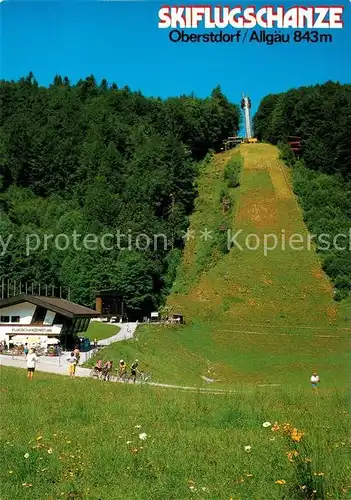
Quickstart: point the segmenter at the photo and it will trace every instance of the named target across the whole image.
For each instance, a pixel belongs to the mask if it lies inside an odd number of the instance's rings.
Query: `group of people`
[[[100,359],[95,363],[94,369],[99,377],[103,380],[109,380],[113,369],[113,360],[111,360],[104,362]],[[118,368],[116,370],[120,379],[126,380],[128,377],[128,368],[126,363],[122,358],[119,362]],[[139,362],[137,358],[130,366],[130,371],[131,379],[135,382],[137,377]]]

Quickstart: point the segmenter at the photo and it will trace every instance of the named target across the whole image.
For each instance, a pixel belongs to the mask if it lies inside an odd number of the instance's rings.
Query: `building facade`
[[[3,340],[10,342],[13,337],[23,336],[24,340],[33,336],[46,338],[52,336],[59,338],[62,345],[70,346],[78,333],[82,333],[86,331],[89,325],[91,318],[98,316],[98,312],[72,302],[63,299],[52,297],[34,296],[22,294],[11,298],[0,300],[0,341]]]

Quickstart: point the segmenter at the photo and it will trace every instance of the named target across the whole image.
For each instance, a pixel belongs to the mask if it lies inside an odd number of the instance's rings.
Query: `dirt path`
[[[160,383],[154,382],[135,382],[139,385],[143,384],[155,387],[159,387],[184,390],[196,392],[204,392],[214,394],[229,394],[237,391],[230,390],[194,387]],[[59,375],[68,376],[68,370],[67,365],[62,365],[60,366],[45,362],[38,362],[36,369],[36,371]],[[0,366],[14,367],[15,368],[26,369],[26,364],[25,360],[14,359],[7,355],[0,355]],[[83,368],[78,365],[76,372],[76,376],[79,377],[89,378],[91,370],[87,368]],[[117,383],[126,383],[121,381],[113,381]]]

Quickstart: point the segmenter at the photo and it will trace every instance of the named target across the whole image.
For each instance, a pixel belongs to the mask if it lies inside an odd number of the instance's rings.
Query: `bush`
[[[220,202],[221,202],[225,199],[230,199],[229,192],[228,188],[227,187],[223,187],[221,188],[220,197]]]
[[[346,236],[339,241],[335,241],[344,248],[337,250],[332,243],[330,248],[321,248],[317,250],[321,257],[323,269],[334,284],[335,288],[334,299],[339,301],[348,296],[351,291],[351,258],[349,234],[349,229],[351,225],[351,199],[349,195],[351,188],[351,184],[338,175],[330,175],[308,170],[301,161],[294,164],[293,175],[294,192],[298,195],[300,203],[304,212],[304,219],[310,232],[318,237],[324,234],[328,235],[331,243],[338,234]]]
[[[292,167],[295,161],[295,156],[292,150],[291,149],[287,144],[283,143],[278,143],[279,153],[279,159],[280,159],[286,163],[286,165]]]
[[[242,165],[242,159],[237,157],[235,157],[226,165],[224,173],[224,178],[228,183],[228,187],[231,188],[235,188],[239,186],[240,184],[240,180]]]

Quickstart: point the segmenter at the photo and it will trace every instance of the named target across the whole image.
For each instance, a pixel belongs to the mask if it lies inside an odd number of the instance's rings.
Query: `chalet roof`
[[[24,302],[28,302],[38,306],[40,306],[67,317],[72,318],[76,316],[85,317],[89,317],[100,316],[99,312],[64,299],[54,297],[38,296],[22,294],[9,298],[0,300],[0,309]]]

